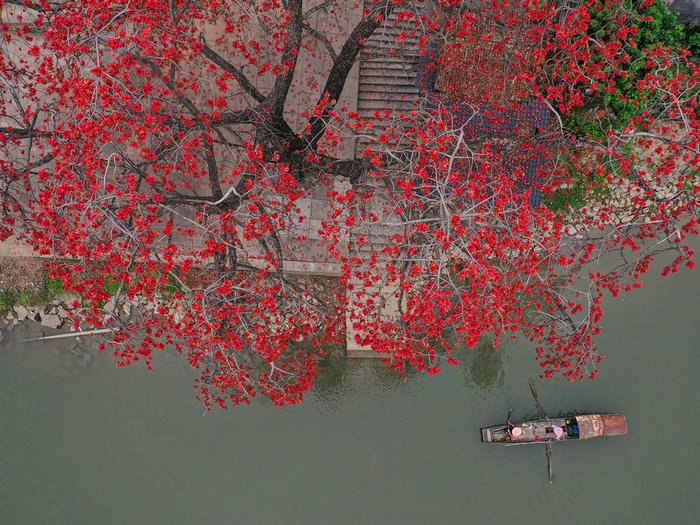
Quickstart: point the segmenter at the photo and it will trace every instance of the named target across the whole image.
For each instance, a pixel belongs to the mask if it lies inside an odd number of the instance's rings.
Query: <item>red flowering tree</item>
[[[483,336],[499,337],[523,332],[536,341],[545,376],[560,372],[571,378],[595,375],[598,358],[593,338],[599,331],[604,289],[615,294],[638,285],[656,250],[669,247],[679,254],[668,272],[693,263],[683,239],[698,229],[698,69],[684,49],[659,46],[638,51],[634,39],[644,5],[632,12],[623,1],[413,3],[382,0],[359,3],[290,0],[219,2],[164,0],[138,1],[2,1],[1,103],[2,237],[17,235],[42,254],[56,258],[50,269],[76,297],[74,321],[121,327],[111,343],[120,365],[144,359],[150,365],[153,350],[173,343],[203,375],[195,387],[205,404],[238,404],[262,393],[279,405],[298,402],[314,380],[324,343],[342,343],[346,336],[379,353],[397,370],[409,366],[435,374],[450,357],[455,340],[474,346]],[[388,107],[370,118],[348,110],[354,67],[377,34],[383,34],[385,56],[422,55],[438,77],[406,111]],[[616,93],[619,78],[637,87],[637,112],[620,126],[595,99]],[[621,256],[614,272],[582,274],[580,268],[611,251]],[[610,14],[605,34],[588,35],[589,21],[599,7]],[[644,64],[631,79],[628,48],[642,53]],[[573,113],[598,126],[586,134],[572,124]]]

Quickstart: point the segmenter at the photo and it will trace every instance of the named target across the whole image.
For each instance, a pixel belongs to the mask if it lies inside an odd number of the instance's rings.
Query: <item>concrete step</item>
[[[379,359],[388,357],[386,354],[382,354],[375,352],[371,349],[361,348],[351,349],[349,345],[348,348],[347,357],[350,359]]]

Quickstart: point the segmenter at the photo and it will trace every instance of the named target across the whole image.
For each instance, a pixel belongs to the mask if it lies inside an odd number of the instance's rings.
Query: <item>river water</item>
[[[419,376],[403,381],[375,364],[356,363],[343,370],[327,370],[302,405],[282,409],[260,402],[226,411],[203,412],[191,389],[193,373],[178,356],[165,352],[156,357],[151,374],[139,366],[116,370],[110,355],[98,354],[89,362],[70,353],[68,343],[22,343],[23,331],[17,328],[0,346],[0,523],[19,523],[339,523],[695,523],[700,509],[699,463],[698,357],[700,272],[685,272],[678,278],[649,278],[645,287],[607,305],[600,345],[607,355],[596,380],[574,383],[537,381],[540,398],[551,414],[576,410],[623,413],[628,418],[628,435],[553,446],[555,484],[548,485],[544,446],[499,447],[480,444],[479,427],[501,423],[512,406],[514,420],[536,414],[527,380],[540,374],[529,345],[513,341],[497,354],[484,347],[469,352],[462,367],[450,367],[436,377]]]

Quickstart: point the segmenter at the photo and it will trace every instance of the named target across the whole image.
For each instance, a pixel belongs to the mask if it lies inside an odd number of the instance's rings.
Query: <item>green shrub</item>
[[[599,89],[600,96],[590,97],[586,102],[586,106],[573,110],[566,120],[566,126],[580,136],[591,135],[595,138],[601,138],[600,124],[589,117],[591,105],[605,107],[610,116],[606,125],[613,129],[618,129],[627,125],[629,119],[643,110],[651,107],[654,101],[654,95],[648,90],[638,91],[638,80],[643,79],[649,71],[646,67],[645,49],[652,49],[660,45],[665,48],[687,49],[695,57],[700,56],[700,29],[695,26],[677,23],[678,14],[669,10],[663,0],[657,0],[648,7],[642,7],[642,0],[625,0],[619,5],[609,6],[605,0],[600,0],[587,8],[591,17],[586,34],[604,44],[612,42],[616,37],[620,24],[615,20],[624,14],[629,17],[628,24],[637,28],[636,36],[629,35],[637,45],[633,46],[626,40],[621,40],[622,46],[619,52],[628,54],[630,60],[617,66],[618,71],[613,71],[609,65],[604,65],[603,70],[613,81],[604,83],[616,88],[615,93],[603,92]],[[584,92],[588,85],[580,85]]]
[[[36,288],[31,290],[13,291],[0,290],[0,315],[4,316],[17,304],[28,306],[46,304],[51,302],[59,295],[65,291],[62,282],[58,279],[52,279],[46,270],[42,268],[42,283]]]

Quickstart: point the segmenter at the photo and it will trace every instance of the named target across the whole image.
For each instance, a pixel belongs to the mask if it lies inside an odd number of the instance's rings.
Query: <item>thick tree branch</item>
[[[258,102],[264,102],[267,98],[255,88],[242,71],[242,70],[229,62],[216,52],[203,41],[202,53],[214,63],[233,76],[239,84],[252,98]]]
[[[22,139],[40,137],[52,137],[55,135],[51,132],[48,132],[30,128],[21,128],[5,127],[0,129],[0,137],[6,134],[16,139]]]
[[[313,28],[309,25],[305,25],[303,29],[315,38],[325,47],[334,63],[337,61],[337,55],[334,49],[332,44],[328,38],[317,30]]]
[[[303,29],[303,23],[302,0],[288,0],[288,8],[290,12],[290,18],[287,28],[287,41],[283,51],[280,64],[282,71],[277,78],[273,87],[268,97],[269,109],[272,115],[279,118],[283,115],[286,99],[293,80],[302,39]]]
[[[365,42],[384,21],[394,8],[392,0],[388,0],[376,6],[372,9],[366,18],[355,27],[342,48],[329,74],[319,100],[319,105],[327,96],[330,104],[324,110],[322,116],[313,118],[310,123],[309,143],[313,149],[317,146],[325,126],[324,119],[328,117],[329,111],[338,100],[341,94],[348,76]]]

